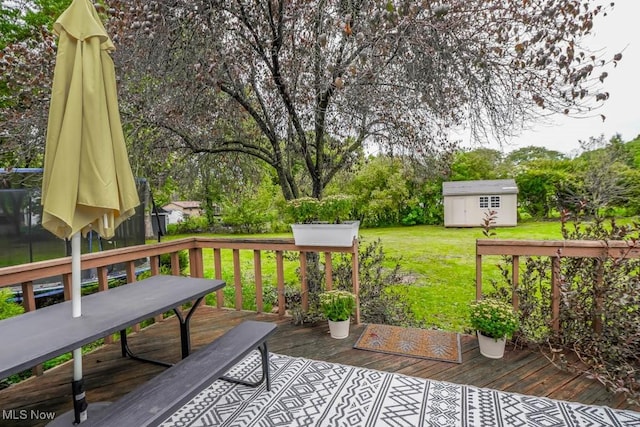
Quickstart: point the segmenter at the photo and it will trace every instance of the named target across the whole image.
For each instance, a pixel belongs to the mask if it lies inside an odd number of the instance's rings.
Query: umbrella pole
[[[87,405],[84,386],[82,367],[82,348],[73,350],[73,378],[72,387],[74,410],[74,423],[79,424],[87,419]],[[72,274],[72,317],[76,318],[81,316],[81,234],[78,232],[73,235],[71,240]]]

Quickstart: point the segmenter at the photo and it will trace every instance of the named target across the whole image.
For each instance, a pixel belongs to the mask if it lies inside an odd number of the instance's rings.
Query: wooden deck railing
[[[605,259],[640,258],[640,248],[630,242],[620,241],[549,240],[514,240],[480,239],[476,241],[476,298],[480,299],[482,295],[482,256],[487,255],[494,255],[511,256],[512,277],[511,278],[514,289],[518,289],[519,279],[519,256],[539,256],[551,258],[551,325],[554,331],[559,331],[560,325],[560,289],[561,284],[560,263],[561,258],[596,258]],[[601,286],[603,276],[602,271],[597,271],[596,276],[597,280],[594,286]],[[514,292],[512,297],[513,307],[517,310],[519,305],[517,293]],[[600,319],[594,319],[594,328],[597,332],[601,328]],[[599,302],[596,297],[596,309]],[[604,265],[600,263],[600,269]]]
[[[82,255],[81,269],[97,269],[98,291],[108,291],[108,266],[124,263],[127,283],[136,282],[136,261],[149,258],[151,275],[159,274],[159,257],[163,254],[170,254],[172,274],[179,275],[182,267],[179,263],[179,251],[189,250],[189,274],[193,277],[204,277],[204,267],[208,261],[213,264],[214,278],[222,279],[222,250],[232,250],[233,268],[233,282],[226,285],[235,287],[235,310],[242,310],[242,293],[240,251],[252,251],[256,293],[256,311],[261,312],[264,308],[262,290],[263,280],[261,251],[271,251],[275,253],[278,314],[285,315],[284,251],[298,252],[300,265],[302,306],[303,310],[308,310],[308,290],[306,272],[306,252],[324,253],[326,289],[332,289],[332,253],[350,253],[352,260],[352,276],[353,290],[357,299],[355,321],[360,322],[359,298],[358,243],[356,239],[351,247],[308,247],[296,246],[291,239],[248,239],[191,237],[165,242],[135,246]],[[0,268],[0,287],[22,286],[23,304],[26,311],[36,310],[34,287],[35,280],[61,276],[64,289],[64,298],[69,300],[71,293],[71,257],[56,259]],[[202,253],[205,248],[213,249],[213,260],[205,260]],[[216,301],[219,308],[223,306],[223,293],[219,290]]]

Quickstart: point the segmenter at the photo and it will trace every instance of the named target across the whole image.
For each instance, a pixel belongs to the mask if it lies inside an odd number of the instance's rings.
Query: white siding
[[[481,195],[444,196],[444,223],[445,227],[481,227],[487,211],[492,210],[497,212],[495,220],[497,226],[513,226],[517,225],[517,194],[485,194]],[[480,196],[489,196],[489,208],[480,208]],[[500,196],[500,207],[491,207],[491,196]]]

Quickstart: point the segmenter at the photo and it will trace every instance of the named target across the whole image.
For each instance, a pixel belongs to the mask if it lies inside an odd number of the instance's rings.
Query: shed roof
[[[461,181],[443,182],[443,196],[470,195],[518,194],[518,188],[514,179],[502,179],[500,180],[485,180]]]

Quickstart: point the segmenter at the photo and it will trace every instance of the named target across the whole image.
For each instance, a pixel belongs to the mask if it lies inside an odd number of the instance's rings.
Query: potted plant
[[[332,290],[319,294],[320,310],[326,319],[328,320],[331,337],[341,339],[348,337],[349,333],[350,317],[355,308],[355,295],[347,291],[339,290]]]
[[[497,359],[503,357],[506,340],[506,338],[511,336],[519,327],[518,318],[511,305],[495,299],[489,298],[479,300],[471,303],[470,320],[471,324],[477,332],[478,340],[481,354],[487,357]]]
[[[353,207],[353,198],[346,195],[333,195],[319,199],[308,197],[295,199],[288,202],[286,213],[291,222],[295,244],[299,246],[335,246],[348,247],[353,244],[353,239],[358,237],[359,221],[349,221]]]

